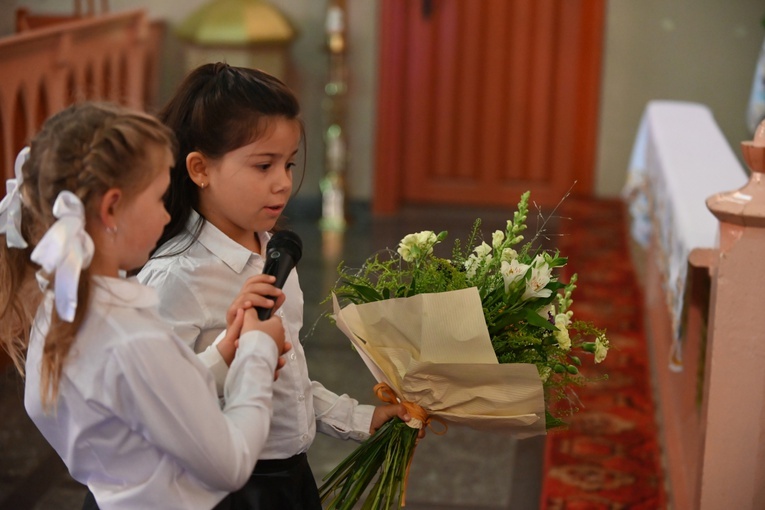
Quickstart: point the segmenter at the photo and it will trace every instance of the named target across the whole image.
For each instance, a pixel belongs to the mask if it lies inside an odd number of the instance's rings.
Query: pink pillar
[[[707,206],[720,221],[720,247],[711,269],[712,281],[709,325],[702,412],[702,464],[696,499],[701,510],[735,509],[740,510],[765,509],[765,301],[762,291],[765,284],[765,122],[758,128],[754,142],[742,142],[742,153],[752,173],[748,184],[736,191],[714,195],[707,200]]]

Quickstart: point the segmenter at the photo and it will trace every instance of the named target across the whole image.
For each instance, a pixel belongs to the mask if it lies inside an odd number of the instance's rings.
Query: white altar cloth
[[[655,228],[661,253],[650,254],[657,257],[664,280],[664,286],[673,323],[674,352],[670,359],[676,359],[681,363],[682,316],[689,254],[695,248],[718,248],[719,224],[706,205],[706,199],[717,193],[739,189],[747,183],[748,176],[718,126],[709,108],[697,103],[673,101],[650,101],[644,111],[633,149],[627,180],[623,195],[630,205],[633,238],[646,248]]]

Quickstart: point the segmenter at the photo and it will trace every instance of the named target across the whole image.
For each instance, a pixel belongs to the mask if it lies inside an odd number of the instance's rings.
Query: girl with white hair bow
[[[226,404],[221,411],[214,380],[208,371],[158,316],[155,290],[122,276],[145,263],[169,218],[163,204],[173,160],[174,136],[154,117],[105,103],[81,103],[52,116],[17,159],[14,179],[9,180],[0,207],[0,341],[25,377],[25,407],[32,420],[67,465],[72,477],[89,487],[98,508],[224,508],[226,495],[242,486],[249,477],[268,434],[274,373],[283,362],[279,357],[289,349],[279,317],[260,322],[254,310],[239,310],[231,335],[238,338],[238,350],[226,382]],[[32,320],[30,302],[40,303]],[[42,292],[33,291],[35,276]]]

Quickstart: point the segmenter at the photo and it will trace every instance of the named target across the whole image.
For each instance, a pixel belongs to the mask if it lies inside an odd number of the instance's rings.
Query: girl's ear
[[[112,231],[116,229],[117,225],[117,209],[122,197],[122,190],[115,188],[109,188],[104,194],[101,199],[99,210],[99,217],[105,229]]]
[[[209,178],[207,170],[207,159],[200,151],[193,151],[186,156],[186,165],[187,171],[192,181],[196,183],[200,188],[204,188],[209,182]]]

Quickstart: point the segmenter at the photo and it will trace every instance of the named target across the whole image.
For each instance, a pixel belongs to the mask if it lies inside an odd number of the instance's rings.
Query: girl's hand
[[[233,319],[229,324],[222,339],[215,344],[221,356],[227,365],[230,366],[233,361],[238,345],[238,339],[241,333],[244,319],[244,312],[241,308],[235,311],[235,315]]]
[[[226,315],[226,321],[229,329],[235,318],[238,309],[247,309],[255,307],[268,308],[273,307],[274,311],[283,303],[285,298],[282,290],[274,286],[275,277],[271,275],[261,274],[248,278],[237,296],[229,308]]]
[[[292,349],[292,346],[290,342],[285,341],[284,346],[284,350],[280,356],[277,361],[277,365],[274,376],[274,382],[278,379],[279,372],[286,364],[286,360],[284,356],[285,353]]]
[[[410,421],[411,417],[402,404],[387,404],[375,407],[370,428],[370,434],[374,434],[381,426],[392,418],[397,417],[406,422]],[[425,429],[424,427],[419,430],[418,439],[425,437]]]
[[[264,321],[260,320],[257,315],[257,311],[253,308],[247,308],[244,312],[243,323],[241,330],[241,334],[255,330],[262,331],[270,336],[276,344],[280,356],[277,362],[277,367],[274,376],[275,381],[278,377],[278,372],[286,363],[283,357],[292,347],[290,343],[285,340],[285,331],[280,317],[275,315]],[[235,322],[238,320],[239,312],[235,317]]]

